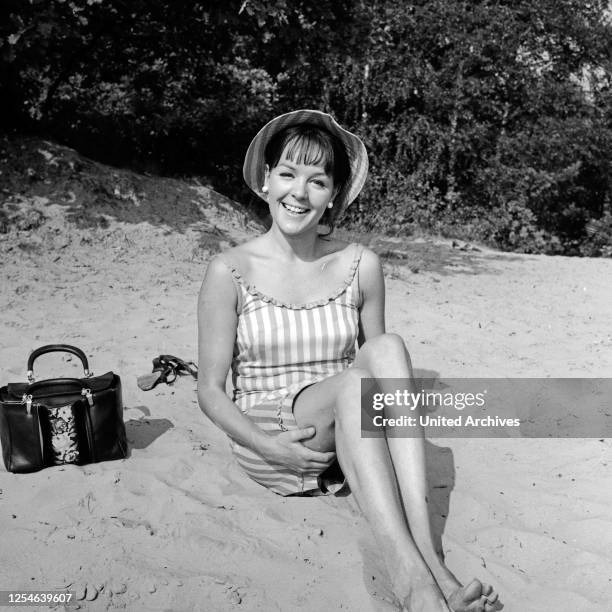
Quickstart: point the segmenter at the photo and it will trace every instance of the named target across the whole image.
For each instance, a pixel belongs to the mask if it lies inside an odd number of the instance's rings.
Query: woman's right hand
[[[319,452],[307,448],[301,441],[314,437],[316,431],[314,427],[310,426],[305,428],[286,431],[270,436],[266,444],[266,448],[262,450],[262,455],[269,461],[283,465],[302,474],[311,473],[320,473],[330,466],[336,458],[336,452]]]

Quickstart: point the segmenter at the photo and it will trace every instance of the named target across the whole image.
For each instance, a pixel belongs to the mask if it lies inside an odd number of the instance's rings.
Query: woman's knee
[[[361,347],[353,364],[358,367],[363,367],[371,371],[376,378],[411,378],[413,374],[410,356],[402,338],[398,334],[389,333],[372,338],[365,342]]]
[[[370,339],[365,342],[360,349],[359,353],[366,356],[381,357],[395,356],[399,354],[407,355],[407,350],[403,338],[397,334],[393,333],[385,333]]]

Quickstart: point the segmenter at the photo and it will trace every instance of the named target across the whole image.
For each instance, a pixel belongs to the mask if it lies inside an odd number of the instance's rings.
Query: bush
[[[239,200],[251,197],[240,176],[244,151],[255,132],[276,113],[309,106],[326,110],[363,138],[370,153],[371,173],[367,188],[345,219],[356,230],[380,230],[403,236],[421,230],[533,253],[608,254],[609,234],[604,205],[611,197],[612,122],[610,41],[612,30],[607,14],[607,1],[550,0],[505,2],[437,0],[398,3],[387,0],[296,0],[214,0],[188,3],[147,0],[120,3],[113,0],[9,0],[0,7],[0,124],[5,131],[44,133],[104,162],[158,173],[207,175],[216,188]]]

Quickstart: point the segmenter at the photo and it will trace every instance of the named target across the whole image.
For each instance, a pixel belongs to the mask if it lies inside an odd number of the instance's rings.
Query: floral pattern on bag
[[[79,458],[79,453],[76,428],[73,407],[71,403],[67,405],[52,408],[48,408],[49,417],[51,429],[51,444],[54,456],[54,465],[60,465],[68,463],[76,463]]]

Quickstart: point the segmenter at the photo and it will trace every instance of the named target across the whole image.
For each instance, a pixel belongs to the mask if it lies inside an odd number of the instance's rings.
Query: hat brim
[[[324,128],[339,138],[345,147],[348,156],[351,173],[349,179],[334,199],[339,214],[356,198],[362,189],[367,177],[369,164],[365,145],[357,136],[343,128],[329,115],[320,111],[308,109],[303,109],[281,115],[273,119],[262,128],[253,139],[248,147],[243,166],[243,174],[245,182],[255,194],[265,200],[264,194],[261,190],[265,179],[265,167],[264,154],[266,146],[272,137],[282,130],[295,125],[308,124]]]

